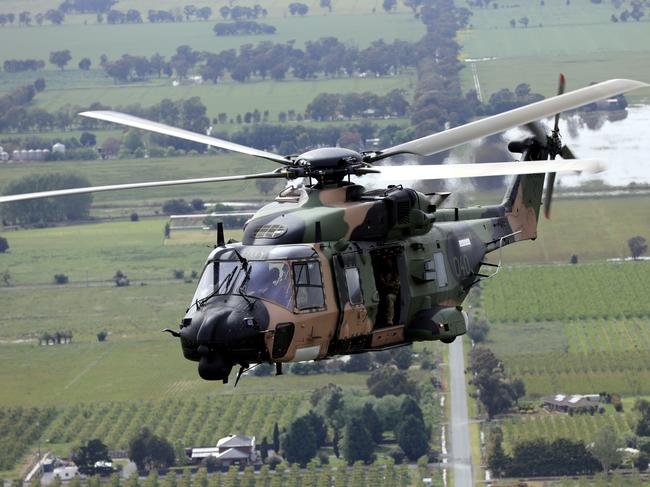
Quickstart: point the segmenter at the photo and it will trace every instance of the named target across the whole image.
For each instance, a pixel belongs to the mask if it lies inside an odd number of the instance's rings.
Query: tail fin
[[[545,174],[534,174],[532,175],[522,175],[515,177],[507,191],[501,206],[505,208],[505,216],[513,233],[518,232],[513,240],[518,241],[532,239],[534,240],[537,236],[537,227],[542,199]]]

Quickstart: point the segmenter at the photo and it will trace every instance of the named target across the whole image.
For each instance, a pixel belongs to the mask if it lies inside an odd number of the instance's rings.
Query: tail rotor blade
[[[560,73],[558,88],[558,95],[562,95],[564,93],[565,89],[566,81],[565,77],[563,73]],[[555,114],[554,126],[553,130],[556,134],[559,130],[559,126],[560,112],[559,112]]]
[[[547,186],[543,203],[544,215],[546,219],[550,219],[551,208],[552,198],[554,187],[556,175],[555,171],[548,174],[547,179]]]

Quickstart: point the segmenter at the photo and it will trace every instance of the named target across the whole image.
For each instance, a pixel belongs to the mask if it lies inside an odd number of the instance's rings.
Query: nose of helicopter
[[[264,313],[260,313],[259,308],[264,308],[261,303],[254,306],[238,307],[205,307],[197,311],[190,317],[185,317],[180,333],[181,343],[184,355],[188,359],[200,362],[198,366],[199,375],[206,380],[227,380],[233,366],[237,363],[249,363],[260,359],[264,351],[263,335],[260,333],[264,324]]]

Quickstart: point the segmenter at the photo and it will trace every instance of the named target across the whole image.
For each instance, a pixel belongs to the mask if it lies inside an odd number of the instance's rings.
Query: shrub
[[[0,253],[5,253],[9,248],[8,240],[5,238],[0,236]]]
[[[55,274],[54,277],[54,283],[57,284],[61,285],[66,284],[70,281],[67,275],[63,274]]]
[[[139,221],[139,216],[136,212],[132,212],[130,215],[130,221],[135,222]]]
[[[184,279],[185,274],[183,269],[174,269],[172,272],[175,279]]]
[[[103,330],[98,333],[97,334],[97,338],[99,342],[104,342],[106,339],[108,335],[108,332],[104,330]]]
[[[114,281],[116,286],[118,287],[122,287],[129,286],[130,282],[126,275],[121,271],[119,270],[118,269],[113,277],[113,281]]]

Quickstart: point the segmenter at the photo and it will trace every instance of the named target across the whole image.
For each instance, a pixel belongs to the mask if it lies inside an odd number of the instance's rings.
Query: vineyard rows
[[[531,353],[527,355],[504,356],[504,363],[507,371],[514,376],[522,378],[525,382],[527,396],[536,397],[557,393],[584,393],[614,392],[625,395],[643,395],[650,394],[650,351],[646,352],[596,352],[591,354]]]
[[[543,266],[522,266],[503,269],[498,277],[485,283],[482,298],[487,317],[494,322],[528,322],[555,321],[600,318],[637,318],[650,316],[650,299],[647,299],[647,291],[650,287],[650,262],[626,262],[579,265]]]
[[[624,412],[626,413],[600,414],[591,415],[587,414],[577,414],[572,416],[565,414],[550,414],[546,413],[533,416],[521,416],[514,419],[507,419],[501,425],[504,436],[505,449],[510,449],[519,442],[542,438],[548,441],[552,441],[559,438],[565,438],[574,441],[580,441],[587,444],[592,442],[596,433],[607,425],[612,425],[619,438],[623,438],[625,434],[631,432],[637,419],[632,412]]]
[[[14,467],[14,465],[27,450],[31,444],[38,439],[41,431],[53,420],[56,415],[55,409],[51,408],[44,409],[30,408],[4,408],[0,410],[0,470],[8,470]]]
[[[397,466],[390,462],[383,464],[376,463],[366,466],[359,462],[351,467],[333,467],[329,465],[320,466],[315,462],[311,462],[302,471],[297,464],[288,466],[280,465],[274,473],[266,464],[256,473],[251,466],[240,472],[237,467],[232,467],[226,472],[208,474],[202,469],[192,478],[187,471],[181,478],[170,474],[164,477],[158,477],[154,472],[142,481],[134,477],[121,481],[117,476],[113,476],[108,483],[111,487],[363,487],[367,486],[380,487],[406,487],[414,485],[422,485],[418,479],[429,477],[434,479],[434,485],[441,485],[441,469],[431,469],[424,463],[418,463],[418,469],[411,469],[405,464]],[[99,485],[95,479],[80,480],[76,478],[70,482],[68,487],[95,487]]]
[[[85,405],[79,404],[60,409],[12,408],[0,410],[0,470],[12,469],[21,456],[39,439],[50,444],[77,443],[98,437],[112,449],[128,449],[129,439],[146,426],[175,444],[186,446],[206,446],[215,445],[218,439],[232,433],[255,435],[260,440],[266,435],[270,440],[275,422],[281,427],[286,426],[296,417],[307,400],[301,393],[276,395],[239,395],[183,399],[174,399],[136,403],[128,402],[117,402]]]
[[[305,399],[302,394],[285,394],[281,395],[239,395],[156,401],[137,403],[123,402],[105,403],[97,405],[75,405],[61,411],[41,435],[52,443],[66,443],[82,441],[93,438],[100,438],[111,448],[126,448],[130,438],[147,425],[157,434],[165,437],[174,443],[181,443],[187,446],[207,446],[216,444],[218,439],[231,433],[250,434],[261,438],[265,436],[270,438],[275,421],[281,426],[286,426],[297,414]]]
[[[569,322],[564,328],[564,332],[569,341],[569,352],[574,353],[611,352],[622,352],[650,350],[650,320],[644,319],[612,320],[596,320]]]

